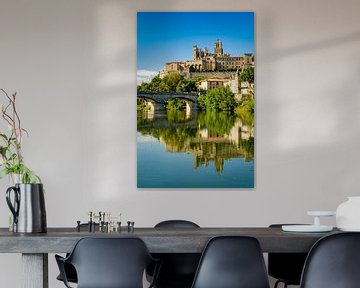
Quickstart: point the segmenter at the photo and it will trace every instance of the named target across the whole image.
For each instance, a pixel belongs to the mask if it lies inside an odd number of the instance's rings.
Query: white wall
[[[18,103],[24,127],[30,131],[30,137],[24,142],[24,152],[27,162],[42,178],[46,188],[48,226],[73,226],[78,219],[85,220],[88,210],[103,210],[123,213],[125,220],[134,220],[137,226],[151,226],[165,218],[185,218],[196,221],[202,226],[265,226],[277,222],[310,222],[306,210],[332,210],[349,195],[359,195],[360,156],[358,152],[360,141],[360,78],[360,19],[358,15],[360,2],[356,0],[293,0],[254,1],[210,0],[146,0],[141,1],[125,0],[73,0],[0,0],[0,86],[11,92],[18,91]],[[255,11],[256,26],[256,188],[233,190],[136,190],[136,15],[136,11]],[[20,287],[20,257],[16,255],[0,255],[0,277],[4,287]],[[8,212],[4,197],[0,204],[0,226],[7,226]],[[62,287],[54,278],[57,272],[51,255],[50,287]],[[9,184],[3,179],[0,189],[4,191]]]

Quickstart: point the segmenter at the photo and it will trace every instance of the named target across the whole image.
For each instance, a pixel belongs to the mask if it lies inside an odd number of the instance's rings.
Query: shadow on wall
[[[360,30],[359,32],[353,33],[348,34],[329,39],[322,40],[318,42],[314,42],[303,44],[298,45],[291,47],[283,49],[279,49],[276,51],[270,52],[264,55],[264,62],[270,62],[278,60],[282,58],[289,57],[293,57],[297,54],[303,54],[322,49],[328,49],[332,48],[336,46],[348,45],[355,42],[360,41]]]
[[[256,50],[257,64],[256,118],[257,148],[257,156],[262,162],[256,178],[262,177],[261,185],[274,192],[275,198],[279,184],[284,189],[289,188],[289,195],[283,195],[285,203],[294,201],[294,195],[299,195],[299,207],[307,206],[311,209],[310,197],[317,203],[322,198],[324,208],[338,199],[339,203],[348,195],[358,190],[357,177],[360,160],[354,144],[360,142],[360,127],[355,123],[360,123],[360,116],[358,112],[360,108],[359,89],[359,73],[360,61],[357,56],[360,46],[360,32],[348,33],[329,39],[301,44],[282,49],[276,49],[271,33],[277,30],[272,27],[273,19],[262,14],[262,27],[257,27],[264,35],[257,35],[257,47],[264,48]],[[261,171],[267,171],[276,167],[278,178],[261,175]],[[315,31],[311,36],[320,35],[321,31]],[[290,205],[283,209],[295,208]],[[280,44],[286,46],[286,40]]]

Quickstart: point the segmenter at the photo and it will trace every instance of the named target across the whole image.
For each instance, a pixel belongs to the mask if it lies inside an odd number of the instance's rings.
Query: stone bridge
[[[147,105],[150,106],[151,110],[163,110],[165,102],[171,99],[176,99],[174,98],[180,99],[184,101],[186,105],[186,110],[189,111],[194,110],[192,109],[197,109],[197,97],[198,97],[197,93],[183,93],[177,92],[173,93],[169,92],[141,92],[137,91],[137,97],[145,99]]]

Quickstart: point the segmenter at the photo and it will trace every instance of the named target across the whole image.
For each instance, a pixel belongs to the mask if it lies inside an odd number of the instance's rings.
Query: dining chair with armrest
[[[60,272],[61,276],[66,287],[70,287],[65,270],[65,263],[69,263],[74,266],[77,274],[77,288],[91,288],[95,287],[108,288],[143,288],[143,274],[146,267],[152,263],[157,262],[154,274],[154,282],[155,281],[161,264],[151,256],[144,242],[138,238],[109,238],[103,237],[101,238],[83,238],[78,241],[73,250],[68,257],[64,258],[58,255],[55,256]],[[153,283],[149,286],[153,288]]]
[[[211,239],[205,248],[200,261],[192,287],[194,288],[269,288],[269,285],[266,268],[260,245],[256,238],[245,236],[219,236]]]
[[[359,271],[360,263],[360,232],[348,232],[346,233],[339,233],[326,236],[316,242],[310,251],[305,264],[301,280],[300,288],[356,288],[360,287],[360,275]]]
[[[158,253],[152,255],[155,257],[162,260],[162,266],[155,284],[155,288],[190,288],[192,284],[196,271],[201,255],[200,253]],[[187,220],[167,220],[157,223],[155,226],[156,229],[165,229],[169,228],[171,229],[182,228],[186,229],[191,227],[195,229],[200,228],[197,224]],[[147,279],[151,281],[153,273],[153,268],[151,264],[146,272],[147,272]]]
[[[67,278],[67,281],[73,283],[77,283],[77,274],[75,268],[69,263],[65,262],[64,265],[65,274]],[[84,223],[80,224],[80,229],[89,229],[89,224],[87,223]],[[63,282],[63,279],[60,273],[56,278],[58,280]],[[97,223],[95,223],[95,229],[97,229],[99,228],[99,224]],[[69,255],[69,253],[67,253],[66,256],[67,258]]]

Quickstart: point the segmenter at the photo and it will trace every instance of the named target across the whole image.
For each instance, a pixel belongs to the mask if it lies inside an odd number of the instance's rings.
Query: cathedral
[[[177,72],[181,74],[189,74],[189,72],[204,72],[238,70],[240,71],[246,68],[253,66],[253,59],[251,53],[246,53],[242,56],[233,56],[224,53],[222,42],[223,41],[217,40],[214,45],[214,49],[213,53],[209,52],[208,48],[201,49],[194,45],[193,48],[193,59],[183,62],[171,62],[165,63],[163,72],[161,73],[162,77],[172,72]]]

